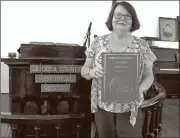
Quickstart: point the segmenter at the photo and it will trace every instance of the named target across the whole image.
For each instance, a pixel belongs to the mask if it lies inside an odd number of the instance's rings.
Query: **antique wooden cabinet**
[[[91,81],[88,81],[82,78],[80,72],[81,68],[84,63],[85,59],[85,55],[84,53],[85,47],[75,45],[55,44],[29,43],[31,44],[22,44],[19,50],[20,55],[17,57],[13,56],[13,52],[9,54],[9,58],[2,58],[2,62],[3,62],[9,66],[9,92],[10,96],[9,98],[11,105],[11,113],[14,114],[37,115],[63,115],[68,116],[76,115],[77,118],[70,118],[68,122],[64,117],[64,122],[61,128],[60,137],[77,137],[76,127],[81,127],[78,137],[85,138],[90,137],[90,124],[91,120],[90,107],[90,93]],[[39,136],[44,137],[53,137],[56,133],[56,128],[55,124],[43,124],[39,132]],[[34,127],[30,124],[24,124],[19,131],[17,136],[24,137],[34,137]]]

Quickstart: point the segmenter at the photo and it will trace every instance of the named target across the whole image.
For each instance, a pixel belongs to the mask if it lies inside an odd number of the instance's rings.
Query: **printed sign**
[[[76,83],[76,82],[77,78],[76,80],[76,75],[35,75],[35,83]]]
[[[70,85],[71,84],[41,84],[41,92],[71,92]]]
[[[80,73],[81,71],[81,69],[82,65],[30,65],[30,73]]]

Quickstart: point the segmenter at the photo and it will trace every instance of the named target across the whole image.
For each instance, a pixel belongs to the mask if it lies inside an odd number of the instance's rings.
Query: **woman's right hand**
[[[98,78],[96,79],[101,78],[102,78],[104,74],[103,68],[100,66],[98,68],[98,66],[94,68],[89,71],[89,73],[90,77],[94,78]]]

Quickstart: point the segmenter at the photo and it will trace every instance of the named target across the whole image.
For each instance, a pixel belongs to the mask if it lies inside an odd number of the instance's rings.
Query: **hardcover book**
[[[102,56],[102,62],[105,74],[103,78],[102,85],[101,98],[103,102],[129,102],[135,100],[137,100],[139,93],[139,68],[140,64],[139,62],[140,58],[139,57],[139,53],[128,53],[122,52],[124,53],[117,52],[119,53],[103,53]]]

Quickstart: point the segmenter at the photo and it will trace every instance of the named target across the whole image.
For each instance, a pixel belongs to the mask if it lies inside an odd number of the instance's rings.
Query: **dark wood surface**
[[[85,115],[83,114],[74,114],[58,115],[29,115],[19,114],[21,113],[17,114],[9,114],[11,113],[10,111],[8,115],[7,113],[1,113],[1,123],[16,124],[37,124],[35,123],[42,124],[59,124],[63,122],[70,121],[78,121],[76,120],[81,119],[85,117]]]
[[[179,79],[180,75],[179,64],[179,60],[176,58],[179,58],[179,51],[178,49],[164,48],[155,47],[151,47],[152,50],[155,55],[156,55],[157,59],[155,63],[154,69],[155,67],[155,73],[156,81],[164,86],[167,92],[167,98],[180,98],[180,81]],[[167,70],[162,70],[165,69]],[[174,69],[176,70],[173,70]]]
[[[86,47],[79,46],[75,45],[73,46],[69,44],[70,45],[60,44],[56,44],[52,45],[46,44],[48,45],[42,44],[35,44],[29,43],[31,44],[21,44],[20,50],[19,51],[21,55],[22,58],[27,57],[58,57],[75,58],[81,58],[85,57],[85,53],[84,52],[86,48]]]
[[[179,138],[180,134],[179,136],[179,112],[180,104],[178,99],[165,99],[163,107],[162,123],[163,125],[162,136],[160,137],[164,138],[166,137],[171,138],[169,137],[176,138],[174,137]],[[1,94],[1,112],[9,112],[10,110],[8,101],[9,97],[9,96],[8,92],[7,94]],[[1,137],[7,137],[11,135],[10,132],[11,132],[10,129],[7,124],[2,123],[1,126]]]
[[[167,63],[170,62],[174,62],[175,64],[176,60],[175,55],[178,54],[178,49],[168,48],[164,48],[152,46],[151,47],[152,52],[156,55],[157,59],[156,62],[163,62]]]
[[[11,66],[16,65],[28,65],[36,63],[37,65],[37,63],[40,64],[61,64],[74,65],[72,64],[82,65],[84,63],[85,59],[86,58],[70,58],[64,57],[60,58],[54,57],[26,57],[28,58],[24,57],[20,57],[22,58],[16,58],[12,59],[8,58],[1,58],[1,62],[5,62],[3,63],[8,64]]]
[[[22,58],[24,57],[14,59],[6,58],[2,59],[2,61],[9,66],[9,99],[11,106],[10,112],[16,116],[10,116],[9,121],[12,125],[12,122],[18,124],[19,121],[27,125],[23,126],[20,133],[19,131],[18,135],[33,135],[35,128],[36,132],[36,137],[41,135],[45,135],[45,132],[48,132],[48,136],[54,135],[56,130],[60,133],[58,127],[55,129],[53,129],[55,124],[60,125],[62,119],[65,125],[60,135],[68,136],[71,137],[75,136],[79,138],[84,137],[90,137],[90,126],[91,121],[90,106],[90,91],[91,81],[88,81],[81,77],[80,73],[72,73],[79,78],[76,83],[73,83],[73,88],[72,92],[68,93],[57,92],[55,93],[41,93],[41,84],[35,83],[35,73],[30,73],[30,65],[32,64],[41,65],[45,64],[58,65],[83,65],[85,59],[76,57],[72,58],[72,57],[68,58],[63,56],[61,58],[53,57],[32,57]],[[41,131],[38,131],[40,127],[38,126],[30,127],[29,123],[34,124],[39,123],[45,123],[46,122],[53,125],[49,126],[45,125],[41,126]],[[25,114],[25,116],[20,116],[19,120],[15,114]],[[11,117],[17,118],[15,122],[13,122]],[[16,135],[16,129],[12,132]],[[63,72],[59,74],[64,74]],[[81,128],[81,131],[78,130]],[[78,129],[75,128],[78,127]]]
[[[166,96],[166,91],[162,85],[160,84],[155,83],[157,87],[153,89],[154,88],[150,88],[153,90],[151,91],[149,90],[148,92],[150,96],[146,98],[145,96],[145,101],[143,103],[141,107],[143,109],[147,108],[156,104],[157,102],[164,101],[164,100]],[[157,91],[158,92],[156,96],[156,94],[153,94],[154,93],[156,93],[153,91]],[[152,94],[151,93],[152,92]]]

